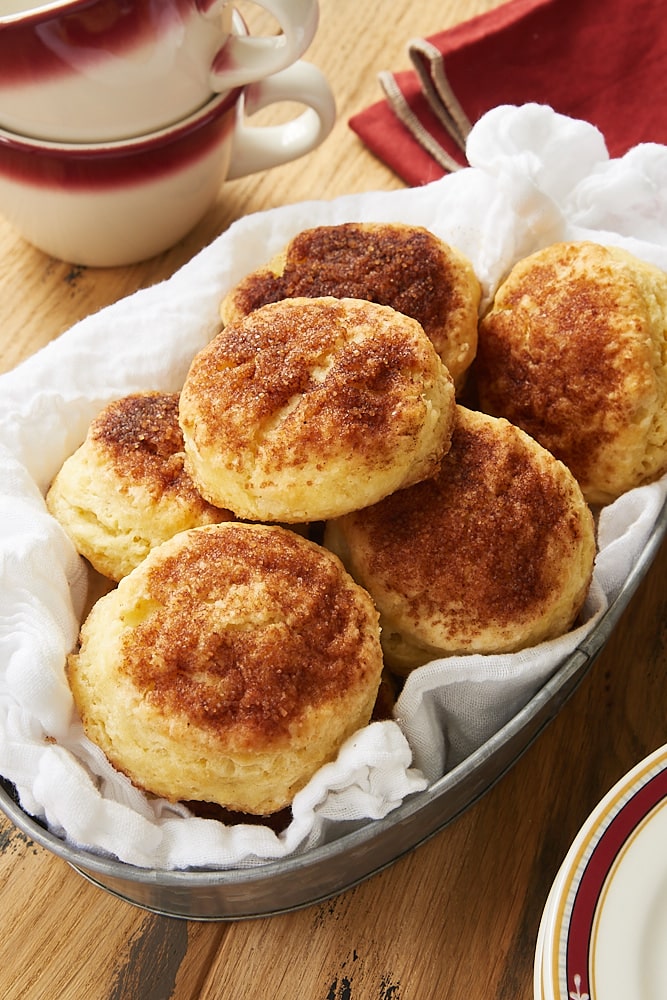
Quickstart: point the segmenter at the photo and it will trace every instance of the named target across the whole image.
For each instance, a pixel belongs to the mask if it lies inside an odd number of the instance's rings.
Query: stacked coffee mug
[[[200,220],[219,194],[223,182],[296,159],[322,143],[335,121],[335,101],[325,78],[317,68],[301,58],[316,33],[319,12],[317,0],[254,0],[277,21],[280,31],[265,37],[251,35],[237,10],[219,0],[19,0],[0,0],[0,211],[34,246],[60,259],[89,266],[112,266],[140,261],[171,247]],[[257,110],[279,102],[295,102],[305,107],[297,117],[277,127],[251,126],[247,121]]]

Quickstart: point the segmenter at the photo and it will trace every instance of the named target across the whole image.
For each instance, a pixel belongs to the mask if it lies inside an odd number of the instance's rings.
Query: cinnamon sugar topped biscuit
[[[335,226],[321,226],[301,232],[265,267],[257,269],[231,289],[220,306],[224,323],[232,323],[262,305],[285,298],[334,296],[365,299],[387,305],[417,320],[430,338],[457,385],[461,384],[476,352],[478,312],[481,289],[470,263],[456,248],[446,244],[425,228],[396,223],[347,223]]]
[[[147,392],[125,396],[106,406],[91,424],[84,443],[66,461],[52,483],[46,498],[48,508],[69,534],[78,550],[99,572],[116,581],[132,570],[153,547],[179,531],[201,524],[218,522],[232,518],[232,513],[213,506],[202,498],[184,467],[185,459],[182,434],[178,421],[178,394]]]
[[[231,509],[241,518],[293,523],[326,518],[371,503],[393,491],[432,474],[449,445],[454,409],[453,381],[418,323],[388,307],[360,300],[328,297],[283,300],[259,308],[238,322],[226,326],[193,360],[181,394],[180,415],[189,469],[200,491],[209,501]]]
[[[576,619],[588,589],[596,550],[592,516],[573,477],[561,463],[519,429],[505,421],[459,407],[450,450],[437,476],[391,496],[382,502],[328,523],[324,542],[337,553],[357,581],[369,590],[380,610],[383,648],[389,665],[400,672],[438,657],[456,654],[512,652],[564,633]]]
[[[87,733],[104,751],[111,762],[141,788],[171,800],[206,801],[245,813],[268,814],[283,809],[322,764],[334,758],[344,740],[370,720],[381,678],[382,664],[377,614],[371,600],[329,552],[283,527],[229,523],[185,531],[157,548],[111,594],[99,600],[82,628],[80,650],[68,660],[68,678]]]
[[[491,309],[481,322],[477,374],[480,405],[490,413],[501,415],[523,428],[566,464],[575,475],[590,503],[605,503],[667,470],[667,274],[620,249],[583,242],[554,244],[519,262],[498,290]]]

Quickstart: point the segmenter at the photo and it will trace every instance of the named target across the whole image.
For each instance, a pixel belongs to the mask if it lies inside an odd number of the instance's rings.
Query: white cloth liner
[[[193,356],[217,331],[219,299],[236,280],[268,259],[303,227],[347,221],[400,221],[424,225],[468,254],[484,287],[485,303],[514,260],[558,239],[589,239],[622,246],[667,270],[667,147],[640,145],[618,160],[609,160],[602,135],[589,124],[558,115],[546,106],[494,108],[474,127],[467,144],[470,167],[421,188],[370,193],[290,205],[240,219],[170,279],[126,298],[87,318],[0,380],[0,773],[15,784],[23,807],[69,842],[141,866],[165,869],[192,867],[244,867],[304,851],[373,818],[379,818],[476,749],[520,709],[598,621],[646,543],[667,494],[667,478],[632,492],[601,512],[595,577],[581,627],[560,639],[514,655],[455,657],[430,663],[411,674],[398,701],[394,721],[373,723],[348,741],[335,762],[321,769],[295,798],[291,825],[280,834],[260,825],[226,826],[214,820],[193,817],[185,808],[147,798],[113,770],[81,732],[64,674],[65,655],[75,644],[86,593],[87,570],[58,525],[46,512],[42,496],[65,458],[82,442],[91,419],[110,400],[137,389],[179,390]]]

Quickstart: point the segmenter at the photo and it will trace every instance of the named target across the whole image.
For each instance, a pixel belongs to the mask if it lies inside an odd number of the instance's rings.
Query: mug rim
[[[177,141],[207,125],[225,114],[237,104],[245,87],[239,87],[217,94],[191,114],[157,130],[126,138],[96,142],[67,142],[31,137],[0,127],[0,148],[13,150],[19,153],[31,155],[47,155],[77,159],[112,157],[127,153],[134,154]]]
[[[47,20],[53,15],[62,12],[68,13],[74,11],[97,5],[101,0],[48,0],[38,6],[33,6],[28,9],[0,15],[0,30],[5,26],[9,27],[17,25],[29,25],[37,23],[42,20]]]

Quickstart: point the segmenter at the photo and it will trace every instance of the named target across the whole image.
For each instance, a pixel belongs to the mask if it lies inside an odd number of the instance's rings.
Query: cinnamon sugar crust
[[[461,385],[476,352],[478,311],[482,291],[470,263],[456,248],[446,244],[425,228],[396,223],[346,223],[333,226],[322,226],[300,232],[267,266],[250,274],[230,291],[221,304],[221,315],[225,323],[232,323],[265,304],[287,298],[331,296],[364,299],[389,306],[417,320],[431,340],[457,385]]]
[[[62,524],[80,553],[104,576],[117,581],[132,570],[153,547],[179,531],[198,525],[232,519],[231,512],[209,504],[195,487],[185,465],[183,437],[178,421],[179,396],[173,393],[146,392],[127,395],[108,404],[91,423],[84,443],[66,460],[47,493],[46,502],[50,511]]]
[[[263,814],[284,808],[317,768],[334,757],[345,738],[370,720],[380,682],[382,666],[377,613],[369,596],[353,582],[336,558],[315,544],[281,527],[230,523],[189,530],[159,548],[111,594],[98,602],[82,629],[80,653],[70,658],[67,674],[86,729],[112,762],[139,786],[167,798],[213,802],[230,809]]]
[[[667,470],[667,275],[621,250],[584,242],[553,245],[519,262],[499,289],[490,312],[482,319],[476,372],[480,406],[492,414],[504,416],[523,428],[572,469],[590,503],[605,503]]]
[[[449,445],[454,409],[454,387],[450,376],[418,323],[388,307],[360,300],[325,297],[281,300],[254,311],[238,322],[227,326],[194,359],[181,394],[180,413],[189,470],[201,493],[211,502],[230,509],[243,519],[294,522],[328,518],[367,504],[433,473]]]
[[[324,542],[340,556],[358,581],[370,591],[381,613],[383,647],[389,664],[401,671],[442,655],[514,651],[566,632],[578,614],[590,584],[595,548],[593,520],[576,483],[567,469],[521,431],[507,422],[459,407],[450,450],[437,476],[392,496],[366,510],[355,512],[328,524]]]
[[[228,743],[241,747],[256,747],[286,740],[306,709],[314,709],[367,679],[367,666],[357,662],[357,646],[370,618],[366,602],[360,602],[357,588],[341,586],[341,568],[291,532],[243,528],[192,535],[187,546],[150,564],[145,577],[146,592],[150,594],[151,613],[126,633],[122,646],[122,671],[164,716],[185,712],[193,724],[210,729],[212,738]]]
[[[145,489],[155,498],[174,492],[203,508],[205,504],[184,469],[183,437],[178,422],[179,397],[177,393],[146,392],[126,396],[109,404],[91,424],[88,437],[104,453],[106,460],[120,478],[132,482],[141,481]]]

